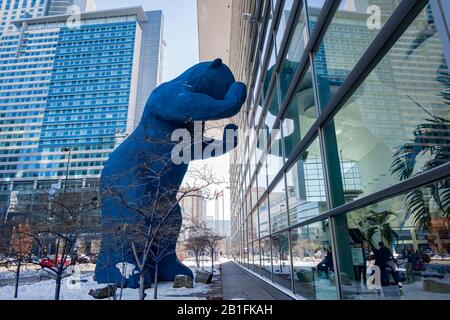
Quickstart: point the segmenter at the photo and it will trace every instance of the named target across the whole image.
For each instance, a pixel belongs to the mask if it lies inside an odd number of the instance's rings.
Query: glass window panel
[[[251,242],[256,239],[253,238],[253,231],[252,233],[253,224],[251,220],[252,219],[252,215],[249,215],[247,221],[247,225],[246,223],[247,228],[248,238],[248,242]]]
[[[274,282],[279,284],[291,290],[292,289],[291,276],[291,265],[289,247],[289,240],[287,231],[272,237],[272,258],[273,268]]]
[[[252,200],[252,209],[256,206],[257,200],[257,192],[256,183],[256,179],[255,179],[252,184],[250,191]]]
[[[253,265],[254,263],[253,271],[259,274],[261,274],[260,253],[260,249],[259,240],[254,242],[253,243]]]
[[[301,12],[297,15],[293,33],[288,41],[286,54],[281,65],[279,78],[280,86],[280,101],[283,102],[298,66],[298,64],[303,54],[308,41],[308,39],[304,9],[302,8]]]
[[[345,201],[350,201],[373,193],[443,164],[449,162],[450,119],[449,115],[450,81],[448,63],[445,59],[438,32],[431,34],[425,39],[420,36],[424,31],[429,29],[430,10],[424,10],[335,117],[325,130],[331,132],[326,134],[325,139],[330,147],[337,141],[337,147]]]
[[[272,76],[274,72],[276,61],[276,56],[275,47],[273,44],[272,47],[266,72],[264,76],[262,87],[262,94],[264,101],[265,101],[270,93],[269,91],[269,87]]]
[[[246,209],[247,207],[247,214],[249,214],[251,212],[252,208],[252,204],[251,197],[252,193],[250,192],[248,192],[246,199],[247,197],[246,205],[247,205]]]
[[[450,299],[450,180],[446,179],[411,191],[335,218],[337,238],[336,243],[341,274],[342,291],[345,299],[430,300]]]
[[[313,30],[317,22],[317,20],[319,16],[325,2],[325,0],[307,0],[307,4],[309,17],[309,22],[311,30]]]
[[[280,14],[280,20],[278,28],[276,34],[275,42],[276,44],[277,55],[279,55],[283,38],[285,33],[286,33],[286,26],[288,22],[291,11],[294,1],[295,0],[286,0],[285,2],[284,0],[283,8],[280,9],[281,13]]]
[[[397,1],[373,0],[361,1],[347,0],[343,0],[330,25],[315,55],[315,62],[320,104],[323,110],[335,92],[337,91],[353,68],[379,32],[381,28],[371,26],[373,13],[367,13],[370,6],[377,5],[380,9],[380,27],[383,27],[387,19],[392,13],[397,5]],[[311,25],[314,26],[317,19],[317,11],[309,10],[310,20]]]
[[[296,163],[289,169],[286,175],[288,192],[289,217],[291,225],[304,221],[326,211],[327,210],[326,199],[325,184],[322,167],[319,142],[317,138],[308,148],[300,157]]]
[[[261,276],[262,276],[270,280],[271,280],[272,276],[271,252],[270,240],[269,238],[265,238],[260,241],[260,248],[261,270]]]
[[[314,92],[312,81],[312,75],[311,68],[309,68],[303,79],[297,87],[295,95],[289,105],[282,121],[283,131],[283,139],[285,155],[287,160],[291,156],[295,148],[300,142],[308,131],[311,128],[317,117],[317,111],[315,103]]]
[[[256,208],[252,214],[252,227],[253,237],[254,239],[258,239],[259,237],[259,232],[258,223],[259,225],[258,216],[258,211]]]
[[[288,220],[286,202],[286,194],[284,176],[277,184],[273,190],[269,194],[270,217],[272,233],[280,230],[288,226]]]
[[[267,131],[269,134],[273,128],[275,121],[280,110],[280,101],[278,83],[278,78],[274,85],[273,92],[273,93],[269,102],[268,111],[268,112],[265,119],[264,127]]]
[[[267,13],[267,22],[265,27],[266,32],[264,37],[264,41],[262,51],[262,55],[264,58],[264,56],[269,44],[269,42],[272,36],[271,27],[273,16],[273,11],[272,4],[273,6],[273,1],[269,0],[269,4],[268,5],[269,7]]]
[[[255,136],[254,137],[255,131],[256,130],[250,130],[252,133],[249,141],[251,141],[250,144],[252,146],[252,150],[250,154],[251,154],[249,159],[250,171],[250,177],[252,178],[254,176],[256,168],[256,164],[255,149],[255,144],[254,140]]]
[[[259,123],[260,122],[263,109],[263,105],[264,99],[263,101],[263,96],[264,95],[260,94],[259,97],[257,104],[258,104],[256,108],[254,123],[254,125],[255,131],[258,127]]]
[[[294,290],[295,294],[303,298],[314,300],[332,300],[337,299],[331,250],[329,239],[329,231],[328,220],[319,222],[291,230],[291,246],[293,262],[294,284]]]
[[[281,138],[281,129],[274,129],[271,134],[272,138],[271,138],[273,142],[269,153],[266,158],[267,160],[267,166],[268,184],[270,185],[276,176],[282,168],[284,164],[283,153],[282,155]]]
[[[248,243],[247,225],[247,221],[244,221],[243,228],[242,238],[243,244],[244,267],[248,267],[249,256]]]
[[[263,237],[268,235],[269,233],[269,217],[268,204],[267,197],[261,204],[259,208],[259,224],[260,236]]]
[[[257,178],[258,192],[258,199],[260,199],[266,190],[267,188],[267,171],[266,162],[267,161],[263,160],[262,165],[259,171],[258,172]]]

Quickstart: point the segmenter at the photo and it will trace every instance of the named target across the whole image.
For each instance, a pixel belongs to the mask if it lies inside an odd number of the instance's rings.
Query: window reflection
[[[260,246],[261,268],[261,275],[271,280],[272,274],[271,253],[270,239],[269,238],[265,238],[260,241]]]
[[[253,271],[260,274],[261,273],[260,262],[260,252],[259,241],[254,241],[256,242],[253,242],[252,250],[253,260]]]
[[[276,34],[275,42],[277,50],[277,56],[280,52],[283,37],[286,31],[286,27],[291,11],[294,1],[295,0],[285,0],[283,6],[284,7],[280,9],[281,11],[281,15],[279,25]]]
[[[261,198],[267,188],[267,171],[266,162],[264,159],[260,168],[257,175],[258,194],[258,198]]]
[[[308,68],[308,70],[300,83],[296,89],[296,93],[288,107],[283,120],[283,136],[284,150],[286,159],[291,156],[295,148],[311,127],[317,118],[317,112],[315,104],[314,91],[312,81],[312,77],[311,68]]]
[[[269,88],[272,77],[273,76],[276,62],[276,54],[275,47],[274,43],[271,47],[271,52],[269,58],[269,60],[265,75],[263,80],[262,89],[262,94],[264,101],[270,96]]]
[[[298,15],[297,15],[293,33],[290,39],[288,40],[287,51],[286,55],[283,60],[280,70],[279,83],[280,81],[280,101],[283,102],[288,90],[294,75],[296,71],[300,60],[304,52],[304,50],[307,44],[308,38],[306,26],[306,19],[303,7]]]
[[[259,228],[261,237],[267,236],[269,233],[269,215],[267,197],[261,204],[259,208],[259,222],[260,226]]]
[[[280,181],[275,187],[269,194],[270,215],[271,225],[272,232],[275,232],[287,227],[288,225],[287,209],[285,184],[284,177]]]
[[[381,28],[392,13],[397,5],[396,1],[372,0],[361,1],[347,0],[343,0],[340,5],[315,55],[315,63],[319,93],[319,97],[321,108],[325,108],[331,98],[343,83],[349,73],[353,68],[379,32]],[[377,5],[381,11],[381,19],[379,27],[369,27],[371,14],[367,13],[370,5]],[[309,11],[311,28],[314,28],[320,11],[311,7]]]
[[[272,0],[268,0],[269,3],[268,4],[269,7],[267,13],[267,23],[265,26],[266,33],[265,34],[264,39],[264,43],[261,53],[262,51],[262,57],[266,56],[265,55],[266,50],[268,49],[269,43],[272,37],[272,33],[270,29],[271,27],[273,16],[273,2]]]
[[[290,264],[291,266],[289,246],[288,232],[283,233],[279,234],[272,237],[272,258],[273,268],[274,282],[279,284],[287,288],[291,289],[291,271]]]
[[[448,201],[450,193],[450,180],[446,180],[414,190],[405,194],[347,214],[336,219],[337,243],[342,286],[345,299],[450,299],[450,202]]]
[[[450,81],[448,64],[444,57],[439,35],[437,31],[422,39],[423,31],[429,29],[430,8],[422,12],[347,103],[338,113],[329,127],[334,125],[341,167],[346,202],[376,192],[415,175],[446,163],[450,160],[448,141],[450,134],[450,122],[448,101],[450,97]],[[328,140],[332,144],[334,138],[329,135]]]
[[[296,228],[291,231],[292,251],[294,279],[294,293],[304,298],[316,300],[322,299],[327,300],[336,299],[336,291],[334,275],[334,269],[330,244],[329,241],[329,233],[328,220],[316,223],[299,228]]]
[[[258,211],[256,207],[254,211],[252,214],[252,227],[253,239],[258,239],[259,237],[259,228]]]
[[[292,225],[313,217],[327,210],[326,202],[325,183],[323,175],[323,170],[318,139],[316,139],[300,157],[294,165],[286,174],[290,224]]]
[[[284,164],[282,151],[281,140],[281,133],[280,129],[274,129],[271,134],[272,143],[268,153],[266,157],[267,161],[267,166],[268,182],[269,186],[272,183],[276,176],[282,168]]]

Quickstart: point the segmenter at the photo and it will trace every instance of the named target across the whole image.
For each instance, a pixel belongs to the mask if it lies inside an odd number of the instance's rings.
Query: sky
[[[169,81],[176,77],[190,67],[199,62],[198,41],[197,8],[197,0],[94,0],[98,10],[103,10],[136,6],[142,6],[145,11],[154,10],[162,10],[164,17],[164,31],[163,35],[166,45],[164,49],[163,70],[163,82]],[[201,168],[205,165],[209,166],[217,177],[224,178],[228,178],[229,168],[228,156],[226,155],[213,159],[193,162],[189,167],[194,167]],[[229,197],[229,191],[222,186],[213,187],[212,193],[216,189],[218,191],[225,190],[225,219],[229,219],[229,212],[230,208]],[[214,216],[215,210],[215,205],[214,201],[208,201],[207,208],[207,216]],[[219,210],[222,210],[222,203],[220,202]],[[220,211],[220,219],[222,216],[222,211]]]
[[[167,45],[164,56],[163,69],[163,81],[168,81],[176,77],[186,69],[198,62],[198,44],[197,11],[196,0],[94,0],[98,10],[103,10],[115,8],[120,8],[136,6],[142,6],[146,11],[153,10],[162,10],[164,17],[164,39]]]

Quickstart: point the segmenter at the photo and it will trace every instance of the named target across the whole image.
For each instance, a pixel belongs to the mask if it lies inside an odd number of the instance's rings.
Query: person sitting
[[[326,272],[324,273],[328,276],[329,271],[333,271],[333,263],[332,254],[330,250],[328,249],[326,249],[326,255],[322,260],[316,267],[318,272]]]

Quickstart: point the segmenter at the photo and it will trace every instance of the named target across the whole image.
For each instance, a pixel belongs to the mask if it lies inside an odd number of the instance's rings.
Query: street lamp
[[[70,167],[71,149],[68,147],[63,147],[62,150],[62,152],[68,152],[68,156],[66,172],[65,182],[64,189],[64,193],[66,193],[68,181],[69,171]]]

